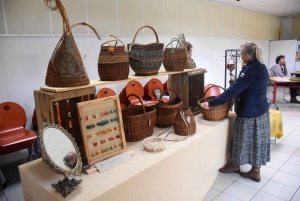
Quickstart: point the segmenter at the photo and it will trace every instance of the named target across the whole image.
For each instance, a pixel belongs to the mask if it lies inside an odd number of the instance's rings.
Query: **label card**
[[[129,153],[127,152],[125,152],[120,154],[105,160],[95,164],[95,165],[100,172],[103,172],[109,169],[125,162],[131,159],[131,157]]]

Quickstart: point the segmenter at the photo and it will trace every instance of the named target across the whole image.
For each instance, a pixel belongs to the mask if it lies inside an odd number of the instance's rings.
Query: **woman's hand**
[[[200,103],[200,106],[205,109],[210,109],[209,104],[208,102],[202,102],[204,103]]]

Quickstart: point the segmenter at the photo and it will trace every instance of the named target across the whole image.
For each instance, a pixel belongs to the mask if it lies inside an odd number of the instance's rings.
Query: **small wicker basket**
[[[210,106],[210,109],[206,109],[202,108],[200,104],[204,102],[207,102],[215,98],[217,96],[210,96],[199,100],[198,103],[199,106],[203,116],[203,119],[210,121],[216,121],[221,120],[227,117],[229,111],[233,105],[234,101],[234,99],[224,104],[217,106]],[[224,88],[220,86],[215,85],[210,87],[204,92],[204,97],[205,97],[206,93],[210,88],[214,87],[218,87],[224,90]]]

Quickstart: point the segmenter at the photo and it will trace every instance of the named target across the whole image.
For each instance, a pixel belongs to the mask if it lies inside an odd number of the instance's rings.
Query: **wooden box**
[[[77,104],[81,130],[82,137],[86,156],[89,164],[92,165],[105,159],[114,156],[123,152],[126,150],[126,142],[124,132],[121,109],[119,100],[118,96],[110,96],[110,97],[93,100],[80,103]]]
[[[60,92],[53,92],[38,90],[34,90],[35,104],[38,123],[38,129],[41,130],[44,122],[49,123],[57,124],[61,126],[69,132],[74,138],[78,146],[84,163],[85,158],[82,140],[77,109],[77,103],[84,101],[91,100],[95,99],[95,95],[96,91],[95,87],[85,87],[87,88],[82,88]]]

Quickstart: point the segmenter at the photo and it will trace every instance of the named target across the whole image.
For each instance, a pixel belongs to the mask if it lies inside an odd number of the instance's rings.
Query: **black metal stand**
[[[227,84],[230,82],[226,82],[230,80],[228,79],[227,81],[227,67],[228,61],[231,57],[234,61],[235,67],[234,72],[235,72],[234,76],[235,74],[235,80],[237,77],[237,67],[238,59],[240,59],[240,50],[238,49],[228,49],[230,50],[225,50],[225,76],[224,87],[225,91],[227,88]]]
[[[6,187],[7,181],[4,176],[0,168],[0,181],[3,189],[7,188]]]

